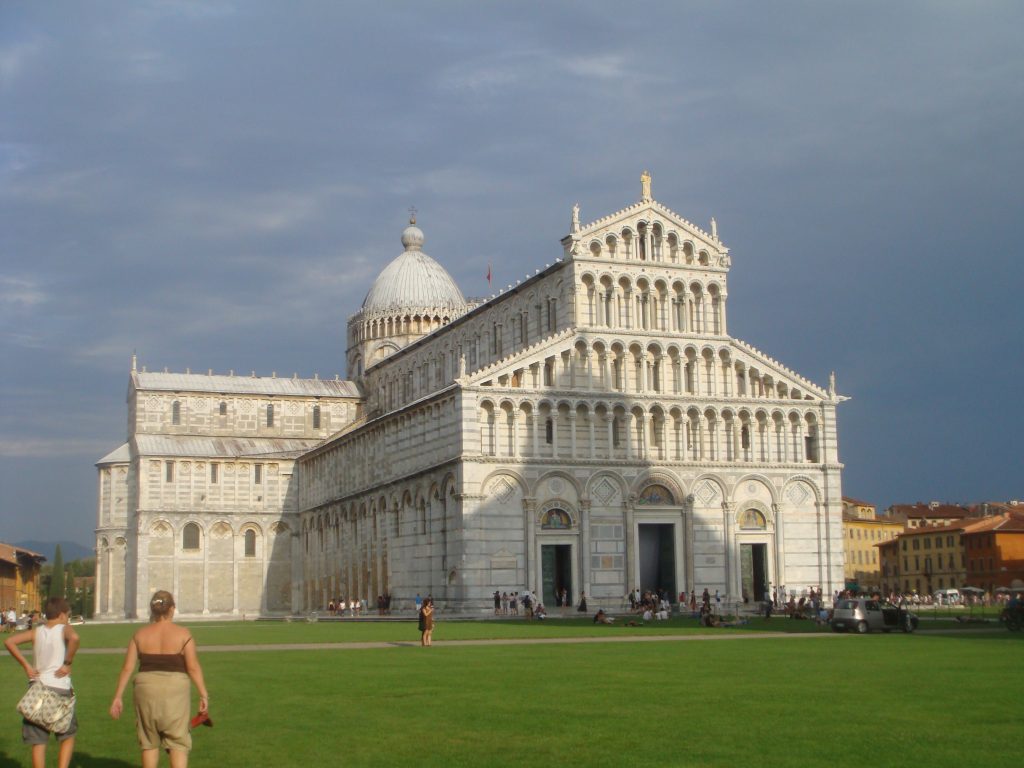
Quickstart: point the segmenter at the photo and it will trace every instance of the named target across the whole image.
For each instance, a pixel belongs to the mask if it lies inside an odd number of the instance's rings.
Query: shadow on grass
[[[76,751],[75,756],[72,762],[74,766],[81,766],[84,768],[134,768],[137,764],[115,758],[100,756],[96,756],[81,752]],[[0,768],[4,768],[1,763]]]
[[[72,765],[87,768],[134,768],[137,764],[114,758],[92,755],[76,750],[72,759]],[[0,768],[21,768],[29,762],[21,762],[5,754],[0,754]],[[52,761],[57,749],[56,743],[51,742],[47,750],[47,756]],[[25,745],[25,760],[29,760],[29,748]]]

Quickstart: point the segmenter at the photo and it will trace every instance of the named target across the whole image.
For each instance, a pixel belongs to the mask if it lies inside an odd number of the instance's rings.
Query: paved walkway
[[[533,638],[479,639],[457,640],[435,640],[434,647],[533,645],[557,645],[580,644],[713,641],[768,639],[818,639],[844,637],[839,634],[810,633],[798,634],[752,632],[739,634],[663,635],[645,635],[597,637]],[[291,650],[352,650],[419,647],[419,641],[404,641],[353,642],[343,643],[297,643],[230,645],[203,645],[200,650],[203,654],[219,652],[257,652]],[[78,653],[104,655],[124,653],[124,648],[80,648]]]

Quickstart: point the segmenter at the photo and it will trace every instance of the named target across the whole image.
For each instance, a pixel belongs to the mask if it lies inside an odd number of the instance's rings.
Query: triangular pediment
[[[695,251],[706,250],[712,257],[712,263],[717,263],[729,250],[718,238],[716,231],[708,232],[654,199],[640,201],[613,213],[586,224],[581,224],[562,240],[567,253],[577,252],[585,255],[593,242],[604,243],[610,238],[619,238],[636,234],[642,225],[657,227],[665,237],[674,236],[679,243],[690,242]]]

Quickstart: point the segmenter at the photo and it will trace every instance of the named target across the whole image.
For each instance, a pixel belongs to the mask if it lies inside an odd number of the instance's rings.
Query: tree
[[[49,586],[48,597],[65,597],[65,576],[62,552],[60,545],[57,544],[54,556],[52,577]]]

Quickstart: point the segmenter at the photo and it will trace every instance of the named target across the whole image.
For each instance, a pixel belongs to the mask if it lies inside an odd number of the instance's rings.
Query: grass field
[[[654,633],[699,634],[691,625],[647,628],[595,627],[586,622],[442,622],[433,649],[404,646],[362,650],[289,650],[201,653],[217,727],[197,731],[191,765],[216,767],[345,765],[542,766],[815,766],[996,766],[1020,764],[1016,747],[1024,734],[1020,716],[1022,639],[1004,632],[806,637],[809,623],[772,620],[770,629],[795,631],[775,638],[736,641],[443,646],[444,639],[516,638]],[[81,654],[75,664],[80,726],[75,765],[114,768],[139,764],[131,715],[115,723],[106,713],[121,661],[120,656]],[[416,636],[414,624],[211,624],[192,627],[201,647],[236,643],[411,642]],[[0,670],[4,717],[0,721],[0,768],[29,765],[14,705],[24,683],[20,668],[9,658]],[[132,626],[89,626],[80,629],[85,647],[122,646]],[[750,635],[749,629],[715,631],[715,637]]]

